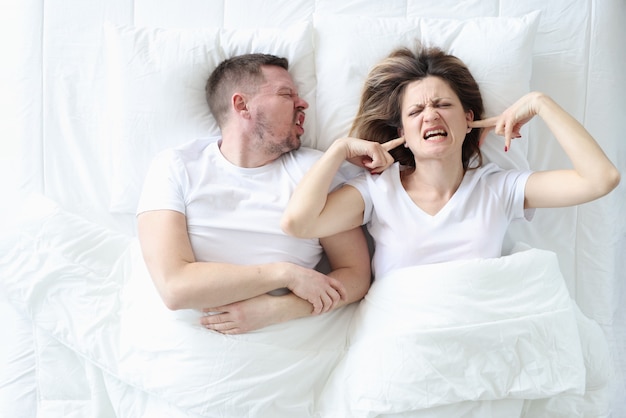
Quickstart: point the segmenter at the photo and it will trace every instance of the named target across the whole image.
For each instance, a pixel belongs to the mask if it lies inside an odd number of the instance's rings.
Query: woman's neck
[[[415,168],[405,170],[401,172],[401,180],[404,188],[416,205],[429,214],[434,215],[447,203],[457,190],[462,182],[465,171],[460,161],[456,164],[444,164],[440,161],[418,163]]]

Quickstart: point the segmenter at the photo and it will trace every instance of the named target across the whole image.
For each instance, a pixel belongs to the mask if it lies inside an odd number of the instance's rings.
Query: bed
[[[200,328],[193,311],[171,312],[164,308],[151,285],[137,245],[134,211],[148,162],[161,149],[218,133],[203,98],[204,79],[217,62],[229,55],[260,50],[288,57],[301,94],[309,103],[304,144],[324,151],[333,139],[346,134],[357,105],[360,86],[371,65],[397,46],[412,46],[416,39],[446,48],[464,60],[480,84],[489,116],[497,113],[526,91],[541,90],[552,96],[588,128],[623,174],[626,163],[626,145],[619,134],[626,105],[625,3],[620,0],[495,1],[351,0],[297,0],[286,2],[128,0],[54,1],[6,0],[0,4],[3,62],[0,83],[0,319],[3,341],[0,345],[0,417],[35,417],[401,417],[621,417],[626,415],[626,188],[624,184],[600,200],[574,208],[537,210],[532,222],[511,225],[503,259],[470,265],[449,265],[451,280],[434,287],[412,278],[424,272],[410,272],[394,278],[424,295],[420,304],[402,302],[403,294],[376,281],[364,301],[315,321],[299,321],[297,334],[287,325],[230,339]],[[568,165],[567,159],[541,123],[532,123],[505,155],[501,138],[489,137],[482,146],[486,159],[508,167],[547,169]],[[425,320],[390,328],[376,321],[401,309]],[[377,359],[368,370],[355,373],[350,363],[360,358]],[[476,269],[480,274],[460,280],[453,278]],[[489,353],[479,349],[496,342],[499,349]]]

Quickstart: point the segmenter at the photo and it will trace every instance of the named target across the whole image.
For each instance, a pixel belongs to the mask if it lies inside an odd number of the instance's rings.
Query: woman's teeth
[[[434,130],[426,133],[424,137],[425,140],[431,139],[431,138],[439,136],[447,136],[447,132],[443,130]]]

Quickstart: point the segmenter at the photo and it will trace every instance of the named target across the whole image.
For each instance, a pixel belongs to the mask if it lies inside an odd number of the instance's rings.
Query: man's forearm
[[[309,316],[314,312],[311,304],[292,293],[283,295],[275,296],[265,294],[246,300],[227,305],[203,310],[209,314],[200,318],[200,323],[208,329],[225,334],[239,334],[253,331],[277,324]],[[341,305],[348,304],[344,300]],[[351,295],[350,299],[355,298]],[[337,309],[338,305],[333,308]]]
[[[181,309],[190,308],[201,309],[205,307],[217,306],[248,299],[288,285],[289,275],[289,263],[273,263],[247,266],[212,262],[197,262],[188,235],[185,215],[179,212],[168,210],[157,210],[142,213],[138,217],[138,234],[144,260],[154,283],[164,302],[171,309]]]
[[[159,292],[165,304],[171,309],[200,309],[213,306],[220,306],[252,298],[285,286],[281,279],[284,273],[279,263],[247,266],[234,265],[222,263],[192,262],[180,267],[180,269],[167,272],[151,272],[152,277]]]

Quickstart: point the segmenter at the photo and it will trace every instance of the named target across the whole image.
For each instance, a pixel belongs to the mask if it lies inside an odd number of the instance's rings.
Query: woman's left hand
[[[510,148],[512,139],[521,138],[521,127],[539,113],[539,108],[543,94],[539,92],[532,92],[525,95],[504,111],[501,115],[492,117],[486,119],[473,121],[468,124],[473,128],[483,128],[483,132],[481,135],[481,142],[489,131],[493,129],[496,134],[505,137],[505,152]]]

